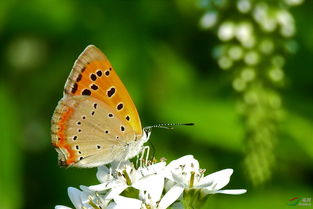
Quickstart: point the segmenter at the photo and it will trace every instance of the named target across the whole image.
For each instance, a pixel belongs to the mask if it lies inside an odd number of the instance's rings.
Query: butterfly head
[[[146,137],[147,139],[148,140],[150,136],[152,131],[152,127],[150,126],[146,127],[144,127],[143,130],[145,139]]]

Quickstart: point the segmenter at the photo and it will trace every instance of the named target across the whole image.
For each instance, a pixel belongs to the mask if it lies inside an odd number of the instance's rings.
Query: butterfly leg
[[[141,152],[141,154],[139,160],[139,167],[142,167],[142,163],[144,152],[144,150],[145,152],[144,147]]]
[[[147,167],[148,164],[149,157],[150,151],[150,147],[148,146],[143,147],[147,150],[146,154],[146,158],[145,161]]]
[[[140,158],[139,162],[140,160],[140,167],[142,167],[143,165],[144,158],[146,152],[145,164],[144,165],[145,166],[147,166],[148,160],[150,149],[150,147],[148,146],[144,146],[142,149]]]

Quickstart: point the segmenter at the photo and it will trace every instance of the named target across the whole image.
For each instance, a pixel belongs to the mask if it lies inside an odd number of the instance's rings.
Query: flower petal
[[[227,194],[237,195],[242,194],[247,192],[247,190],[243,189],[233,189],[231,190],[222,190],[216,191],[216,193],[220,193]]]
[[[194,159],[193,155],[188,155],[184,156],[176,160],[171,161],[167,166],[167,168],[174,168],[178,167],[183,164],[183,165],[187,163],[185,162],[189,162],[192,161]]]
[[[178,183],[181,184],[187,185],[190,179],[190,175],[192,172],[196,172],[196,174],[199,170],[199,162],[191,155],[187,155],[180,158],[169,163],[163,173],[166,178],[173,181]]]
[[[97,171],[96,176],[99,181],[99,182],[103,183],[106,182],[111,175],[110,176],[110,172],[109,168],[108,168],[105,166],[99,166],[97,169]]]
[[[176,182],[176,183],[185,187],[189,186],[188,185],[188,182],[190,178],[187,178],[191,175],[184,176],[182,175],[178,175],[173,172],[172,173],[172,179],[169,179],[172,181]]]
[[[110,189],[112,190],[108,192],[106,196],[106,199],[112,199],[114,198],[124,191],[127,187],[126,185],[121,185],[121,186],[114,188]]]
[[[165,209],[167,208],[174,202],[179,198],[182,193],[184,189],[184,188],[178,185],[175,185],[164,195],[159,204],[159,209]]]
[[[176,183],[170,180],[166,180],[165,183],[164,187],[165,191],[166,192],[170,190]]]
[[[207,184],[211,186],[206,187],[206,189],[211,190],[218,190],[222,188],[228,184],[230,180],[230,176],[232,175],[233,171],[233,169],[223,169],[225,170],[218,171],[211,174],[201,179],[199,183],[200,186],[203,185]]]
[[[68,195],[71,201],[75,207],[76,208],[81,208],[82,205],[81,194],[83,192],[73,187],[68,187]]]
[[[90,186],[88,188],[93,191],[98,191],[98,192],[107,190],[113,188],[122,187],[120,186],[125,185],[121,182],[116,180],[110,180],[112,181],[96,185]]]
[[[114,199],[114,200],[116,204],[113,208],[116,209],[126,209],[124,208],[131,209],[140,209],[141,207],[142,202],[140,200],[132,198],[129,198],[121,196],[116,196]]]
[[[61,205],[57,205],[56,204],[55,209],[72,209],[72,208],[65,206]]]
[[[166,167],[166,163],[164,162],[158,162],[160,163],[153,164],[147,167],[144,167],[140,169],[141,172],[143,176],[146,176],[152,174],[162,173],[162,172],[165,168]]]
[[[134,184],[133,185],[136,189],[140,190],[140,195],[144,200],[146,196],[146,195],[143,194],[149,194],[151,198],[151,201],[156,202],[160,200],[161,196],[164,186],[164,178],[163,176],[154,174],[155,175],[152,175],[146,176],[142,178]]]

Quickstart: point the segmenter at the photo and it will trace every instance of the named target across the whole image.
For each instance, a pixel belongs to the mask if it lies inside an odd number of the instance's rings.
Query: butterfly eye
[[[124,132],[125,131],[125,127],[123,126],[121,126],[121,131]]]
[[[145,128],[143,129],[146,136],[148,139],[150,132],[151,134],[151,128]]]
[[[127,114],[126,119],[128,121],[130,121],[130,118]]]
[[[105,73],[106,76],[109,76],[110,72],[108,69]]]

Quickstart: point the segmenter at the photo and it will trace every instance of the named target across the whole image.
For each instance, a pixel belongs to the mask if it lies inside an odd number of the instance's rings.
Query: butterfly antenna
[[[192,126],[195,124],[193,123],[167,123],[163,124],[158,124],[150,126],[145,127],[145,129],[160,128],[171,129],[175,128],[172,126]]]

